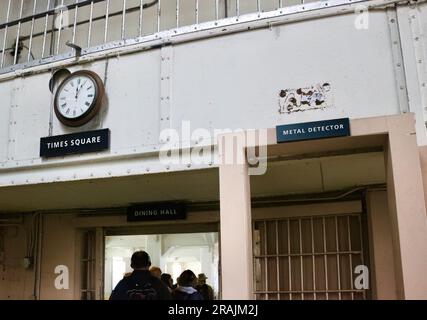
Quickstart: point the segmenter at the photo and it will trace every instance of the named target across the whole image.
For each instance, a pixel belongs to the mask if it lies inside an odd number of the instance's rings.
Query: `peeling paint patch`
[[[280,91],[279,96],[279,114],[287,114],[304,111],[318,109],[324,109],[332,106],[333,104],[332,94],[331,90],[331,86],[329,82],[325,82],[314,85],[308,87],[295,89],[285,89]]]

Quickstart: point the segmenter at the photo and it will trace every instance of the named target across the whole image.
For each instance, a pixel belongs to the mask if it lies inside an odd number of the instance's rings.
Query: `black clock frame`
[[[73,73],[66,77],[57,90],[55,94],[54,103],[54,107],[55,113],[57,117],[60,122],[67,126],[74,127],[78,127],[83,125],[89,122],[100,110],[105,92],[104,84],[98,75],[94,72],[86,70],[81,70]],[[59,110],[59,105],[58,101],[59,95],[65,85],[69,79],[73,78],[80,75],[87,77],[92,79],[95,85],[95,98],[90,106],[86,112],[80,116],[74,119],[67,118],[62,115]]]

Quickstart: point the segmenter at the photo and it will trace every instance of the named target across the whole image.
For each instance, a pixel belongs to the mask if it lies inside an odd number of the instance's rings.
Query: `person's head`
[[[132,255],[131,260],[131,268],[135,270],[148,270],[151,265],[151,260],[149,254],[144,251],[137,251]]]
[[[174,287],[173,286],[173,281],[171,275],[167,273],[163,273],[161,276],[161,280],[170,288]]]
[[[186,271],[182,272],[178,279],[178,285],[182,287],[195,287],[197,284],[197,278],[195,274],[190,270],[184,270]]]
[[[207,276],[203,273],[202,273],[198,275],[197,281],[199,285],[207,284],[206,283]]]
[[[149,269],[152,276],[153,276],[160,279],[161,277],[162,272],[160,268],[155,266],[154,266]]]

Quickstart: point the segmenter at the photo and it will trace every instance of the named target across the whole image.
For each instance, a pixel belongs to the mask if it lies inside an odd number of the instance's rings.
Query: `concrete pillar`
[[[427,205],[427,146],[422,146],[420,147],[419,148],[420,154],[421,168],[423,176],[424,188],[424,194],[426,202],[426,207]]]
[[[247,300],[253,298],[253,282],[252,229],[250,187],[250,181],[248,171],[248,165],[245,158],[245,148],[239,142],[245,141],[245,136],[243,132],[235,134],[225,135],[219,137],[219,152],[221,161],[219,169],[220,183],[220,223],[221,245],[221,275],[222,299],[226,300],[237,299]]]
[[[372,288],[373,299],[384,300],[393,300],[397,298],[396,291],[394,259],[392,237],[392,231],[389,216],[389,212],[387,202],[387,191],[373,190],[368,192],[366,200],[367,204],[369,232],[370,252]]]
[[[388,200],[391,225],[392,225],[397,291],[398,298],[405,299],[427,299],[427,278],[424,274],[427,270],[427,223],[423,184],[420,162],[419,151],[416,140],[413,117],[389,117],[387,121],[389,136],[387,155],[386,159],[387,173]]]

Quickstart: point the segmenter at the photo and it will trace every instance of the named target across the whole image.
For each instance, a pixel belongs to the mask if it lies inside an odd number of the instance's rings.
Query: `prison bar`
[[[363,239],[362,234],[362,221],[360,213],[345,215],[321,216],[260,220],[254,222],[254,229],[260,232],[259,241],[255,245],[253,256],[255,269],[254,280],[262,285],[254,290],[255,296],[264,299],[274,297],[279,300],[284,296],[290,300],[297,299],[352,299],[361,298],[366,299],[366,290],[355,289],[353,281],[353,257],[356,257],[364,265]],[[287,248],[280,248],[281,240],[287,240]],[[357,225],[359,232],[352,237],[352,225],[355,229]],[[286,263],[288,268],[288,275],[283,272]],[[317,264],[323,259],[323,266]],[[315,246],[317,240],[319,247]],[[288,282],[286,286],[286,277]]]

